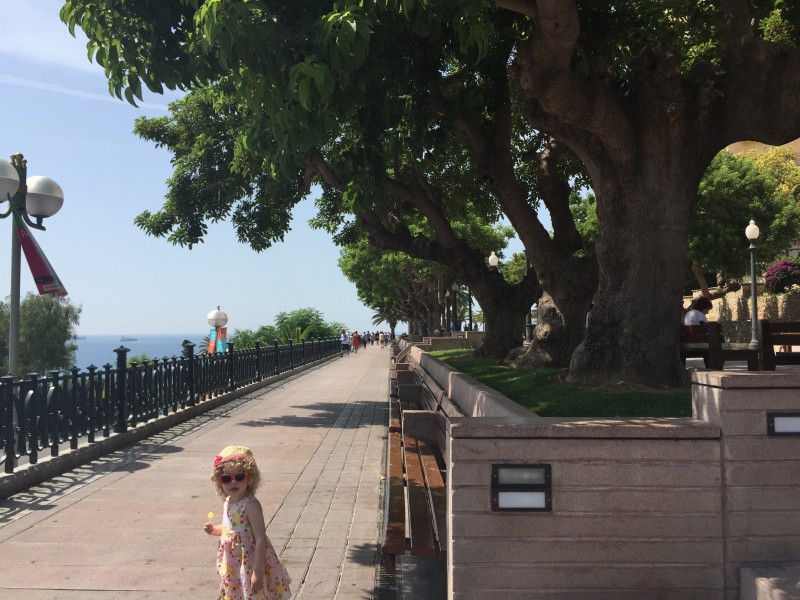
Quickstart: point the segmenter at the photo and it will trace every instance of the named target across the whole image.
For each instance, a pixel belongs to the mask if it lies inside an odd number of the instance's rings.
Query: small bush
[[[786,291],[794,285],[800,284],[800,264],[794,260],[784,259],[778,261],[769,267],[765,273],[765,286],[768,291],[774,293],[782,293]]]

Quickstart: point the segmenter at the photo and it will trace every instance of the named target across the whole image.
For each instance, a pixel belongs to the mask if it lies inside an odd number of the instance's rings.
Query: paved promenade
[[[219,522],[223,506],[209,479],[213,457],[227,444],[243,444],[252,448],[263,475],[257,495],[264,507],[269,536],[293,577],[293,597],[304,600],[364,600],[373,598],[377,571],[381,481],[388,387],[389,350],[373,346],[348,357],[336,359],[226,405],[144,441],[0,503],[0,561],[4,571],[0,583],[0,600],[85,600],[108,599],[197,600],[216,598],[218,579],[215,568],[217,538],[207,536],[201,529],[210,511]]]

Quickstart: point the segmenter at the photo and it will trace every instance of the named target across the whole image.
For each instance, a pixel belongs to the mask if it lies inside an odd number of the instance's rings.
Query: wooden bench
[[[764,319],[759,322],[760,362],[761,369],[765,370],[774,371],[777,365],[800,365],[800,352],[792,352],[791,348],[795,345],[800,345],[800,321],[773,321]],[[775,353],[775,346],[779,346],[782,349]]]
[[[393,573],[397,555],[409,555],[440,558],[446,556],[446,416],[440,406],[445,393],[416,363],[396,363],[391,375],[397,380],[389,399],[390,404],[385,499],[384,533],[381,545],[382,557],[387,570]]]
[[[717,370],[722,370],[726,361],[748,361],[748,370],[755,371],[759,369],[759,354],[758,350],[748,348],[748,344],[725,343],[719,324],[713,322],[705,325],[681,326],[680,337],[680,344],[681,360],[685,364],[687,358],[692,357],[703,358],[706,368]]]

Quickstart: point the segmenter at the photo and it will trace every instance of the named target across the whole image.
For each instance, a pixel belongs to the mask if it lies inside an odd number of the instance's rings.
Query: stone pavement
[[[51,600],[141,599],[170,600],[216,598],[218,579],[215,568],[217,538],[207,536],[202,528],[209,512],[215,512],[215,523],[221,519],[222,502],[209,479],[213,457],[227,444],[244,444],[253,450],[263,477],[257,495],[264,508],[268,534],[293,578],[292,597],[304,600],[365,600],[375,597],[381,505],[380,494],[387,415],[389,350],[373,346],[344,358],[338,358],[228,404],[104,458],[0,502],[0,563],[4,566],[0,586],[0,599]]]

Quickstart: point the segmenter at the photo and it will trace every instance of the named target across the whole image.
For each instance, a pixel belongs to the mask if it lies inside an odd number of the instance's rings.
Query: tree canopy
[[[20,303],[20,331],[18,377],[31,372],[43,374],[52,369],[68,369],[75,365],[75,360],[77,347],[74,341],[80,320],[81,307],[74,305],[69,299],[27,293]],[[10,309],[8,302],[0,302],[0,359],[4,372],[8,372],[9,367],[8,344]]]
[[[277,224],[298,196],[293,190],[319,180],[326,186],[319,212],[341,241],[347,241],[355,228],[365,229],[375,245],[450,265],[483,298],[488,332],[514,327],[515,316],[500,311],[502,303],[520,312],[540,285],[561,312],[571,341],[583,337],[583,316],[593,296],[596,304],[586,337],[571,359],[570,380],[583,383],[627,382],[661,386],[684,382],[676,335],[690,215],[702,173],[721,147],[746,138],[779,144],[800,136],[798,28],[800,7],[777,0],[722,0],[718,3],[675,0],[600,3],[587,0],[497,0],[493,2],[384,2],[316,4],[235,0],[67,0],[61,18],[88,33],[90,54],[105,68],[112,91],[133,101],[143,87],[213,88],[240,119],[220,143],[232,151],[231,181],[244,172],[256,198],[263,185],[251,186],[264,173],[265,196],[276,202]],[[483,268],[483,258],[450,224],[461,211],[495,216],[501,209],[518,232],[535,271],[523,288],[506,285]],[[569,209],[570,156],[579,158],[596,194],[599,230],[594,256],[588,256]],[[553,235],[536,219],[536,202],[543,202],[551,213]],[[433,238],[415,229],[422,215]],[[197,229],[198,216],[189,212],[183,222]],[[254,206],[269,231],[272,216]],[[199,179],[214,183],[213,167]],[[469,195],[454,193],[468,181]],[[157,231],[159,215],[145,223]],[[217,186],[217,198],[233,203]]]
[[[751,155],[733,155],[726,151],[721,152],[715,157],[700,183],[697,203],[691,219],[689,244],[689,258],[703,266],[703,270],[720,273],[729,278],[739,279],[749,273],[749,249],[743,230],[752,218],[760,228],[760,235],[757,242],[759,263],[765,264],[784,254],[792,239],[800,236],[800,188],[791,181],[799,181],[800,167],[796,166],[785,150],[776,149],[768,151],[761,156]]]

